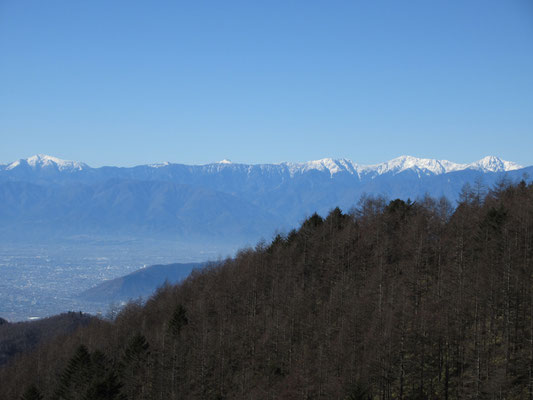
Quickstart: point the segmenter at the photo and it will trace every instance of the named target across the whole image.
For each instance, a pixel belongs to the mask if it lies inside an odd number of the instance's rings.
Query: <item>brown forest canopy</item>
[[[485,194],[480,188],[463,190],[458,207],[454,210],[448,201],[428,198],[415,202],[367,197],[350,215],[335,209],[324,219],[316,214],[306,220],[298,230],[239,253],[233,260],[195,272],[183,284],[161,288],[145,305],[129,304],[113,322],[97,320],[73,334],[19,358],[0,372],[0,398],[19,399],[25,389],[25,398],[64,399],[236,399],[406,399],[531,398],[533,391],[533,185],[522,182],[517,185],[501,184]]]

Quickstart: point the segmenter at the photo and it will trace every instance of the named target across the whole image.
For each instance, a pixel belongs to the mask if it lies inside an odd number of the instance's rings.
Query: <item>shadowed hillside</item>
[[[189,263],[187,264],[178,264],[156,265],[141,269],[125,276],[106,281],[92,288],[87,290],[79,296],[83,299],[89,301],[109,303],[115,301],[120,301],[149,296],[159,287],[165,283],[174,284],[186,278],[194,268],[199,268],[206,264],[198,263]]]
[[[86,326],[93,317],[85,314],[71,312],[35,321],[27,322],[9,323],[0,317],[0,366],[6,363],[16,355],[30,351],[39,344],[50,340],[59,336],[69,334],[81,326]]]

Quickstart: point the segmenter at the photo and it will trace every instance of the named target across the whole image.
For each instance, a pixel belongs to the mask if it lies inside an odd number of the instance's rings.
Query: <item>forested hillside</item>
[[[41,343],[46,342],[53,338],[71,333],[81,326],[87,325],[91,319],[95,318],[88,315],[80,313],[69,312],[40,320],[24,322],[10,323],[0,317],[0,367],[18,354],[27,352],[34,348]]]
[[[234,259],[194,272],[183,284],[161,288],[145,305],[129,304],[113,322],[98,319],[67,338],[52,342],[0,369],[0,398],[7,399],[31,399],[191,399],[528,399],[533,395],[533,185],[522,182],[515,186],[502,184],[485,193],[481,188],[463,190],[457,209],[447,201],[428,198],[414,202],[367,197],[348,215],[335,208],[325,219],[315,214],[289,234],[241,251]]]

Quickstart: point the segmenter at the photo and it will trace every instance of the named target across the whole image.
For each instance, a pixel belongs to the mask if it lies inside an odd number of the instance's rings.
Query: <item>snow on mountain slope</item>
[[[212,174],[229,169],[248,173],[259,170],[265,172],[279,172],[288,171],[291,177],[313,171],[327,172],[332,177],[337,174],[344,173],[359,176],[375,176],[387,174],[396,174],[410,170],[420,175],[437,175],[469,169],[485,172],[504,172],[523,168],[514,162],[506,161],[494,156],[488,156],[475,162],[468,164],[455,163],[447,160],[427,159],[404,155],[382,163],[371,165],[360,165],[348,159],[336,159],[328,158],[300,163],[284,162],[277,164],[245,164],[233,163],[227,159],[214,163],[203,165],[191,165],[175,164],[167,162],[140,166],[155,169],[160,169],[175,166],[181,166],[193,169],[200,168],[205,172]],[[0,165],[0,171],[7,171],[26,166],[34,170],[50,168],[56,168],[60,171],[79,171],[87,169],[94,169],[85,164],[80,162],[63,160],[55,157],[40,154],[25,159],[21,159],[6,165]]]
[[[386,162],[373,165],[359,165],[350,160],[344,159],[340,159],[336,160],[329,158],[303,163],[281,163],[288,167],[292,175],[299,173],[307,172],[311,170],[327,171],[332,175],[342,172],[346,172],[355,175],[372,175],[397,174],[409,170],[416,172],[419,176],[422,174],[438,175],[451,172],[469,169],[473,169],[485,172],[501,172],[515,170],[523,167],[513,162],[502,160],[494,156],[488,156],[480,160],[470,164],[464,164],[456,163],[446,160],[427,159],[404,155]]]
[[[347,172],[355,175],[357,166],[358,165],[347,159],[341,159],[323,158],[325,159],[316,160],[303,163],[292,163],[288,162],[277,164],[288,168],[291,176],[293,176],[298,173],[304,173],[312,170],[327,171],[332,175],[342,172]]]
[[[482,159],[476,162],[469,165],[469,168],[474,169],[480,170],[484,172],[496,172],[509,171],[516,170],[522,168],[519,164],[499,159],[498,157],[492,156],[487,156]]]
[[[444,160],[426,159],[409,156],[401,156],[390,161],[374,165],[364,166],[360,167],[362,171],[368,173],[375,173],[379,175],[390,173],[396,174],[408,170],[413,170],[419,172],[428,173],[437,175],[454,171],[461,170],[468,168],[468,164],[459,164]]]
[[[46,168],[54,167],[61,171],[68,170],[72,171],[75,170],[81,170],[89,167],[85,164],[80,162],[64,160],[54,157],[47,155],[42,154],[38,154],[33,156],[26,159],[20,159],[17,161],[10,163],[6,168],[6,170],[11,170],[17,167],[25,165],[30,167],[35,170],[35,169]]]

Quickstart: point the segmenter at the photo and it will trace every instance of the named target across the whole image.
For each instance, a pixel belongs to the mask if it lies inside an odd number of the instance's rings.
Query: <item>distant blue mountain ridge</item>
[[[362,195],[380,195],[390,198],[415,199],[428,194],[434,197],[444,196],[454,203],[465,184],[483,183],[488,188],[504,178],[512,182],[533,177],[533,167],[526,167],[491,156],[470,164],[459,164],[444,160],[426,159],[404,156],[376,165],[360,165],[345,159],[325,159],[303,163],[258,164],[237,164],[226,161],[203,165],[190,165],[166,163],[129,167],[107,167],[93,168],[81,162],[67,161],[45,155],[37,155],[0,166],[0,237],[6,240],[26,240],[30,238],[65,238],[81,235],[122,235],[130,237],[181,238],[197,241],[206,240],[238,242],[244,240],[253,241],[261,237],[270,237],[277,230],[289,230],[315,211],[323,215],[336,206],[346,211],[357,205]]]
[[[206,263],[176,263],[164,265],[155,265],[143,268],[127,275],[110,280],[105,281],[79,294],[79,298],[88,301],[108,304],[112,302],[121,302],[139,298],[145,299],[166,282],[169,284],[175,284],[187,278],[193,269],[199,269],[207,265]]]

